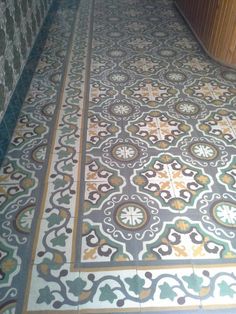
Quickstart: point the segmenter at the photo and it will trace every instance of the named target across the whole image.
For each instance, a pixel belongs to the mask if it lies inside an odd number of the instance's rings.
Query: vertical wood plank
[[[202,44],[210,54],[216,59],[227,64],[236,66],[236,0],[176,0],[176,4],[190,24]]]

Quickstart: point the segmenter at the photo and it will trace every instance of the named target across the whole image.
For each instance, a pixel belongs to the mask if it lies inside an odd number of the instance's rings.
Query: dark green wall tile
[[[21,105],[27,92],[40,50],[36,49],[32,52],[33,45],[47,14],[49,8],[54,0],[10,0],[6,1],[1,1],[0,20],[0,69],[2,69],[0,76],[0,144],[1,148],[0,159],[0,165],[2,156],[7,147],[6,143],[9,143],[9,137],[12,133],[18,116]],[[29,66],[29,60],[26,68],[25,66],[31,52],[31,59]],[[38,40],[42,41],[42,36]]]

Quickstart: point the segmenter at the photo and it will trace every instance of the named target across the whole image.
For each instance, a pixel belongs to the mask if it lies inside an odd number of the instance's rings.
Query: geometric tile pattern
[[[25,102],[6,158],[0,174],[1,227],[2,237],[0,258],[1,278],[4,288],[1,296],[3,312],[36,313],[40,312],[65,313],[96,313],[176,311],[180,313],[192,310],[203,313],[207,308],[220,309],[226,305],[235,311],[236,259],[235,229],[236,225],[235,168],[235,71],[217,65],[206,56],[169,1],[81,0],[78,10],[75,1],[70,4],[62,2],[51,30]],[[23,287],[19,286],[19,280],[26,283]]]

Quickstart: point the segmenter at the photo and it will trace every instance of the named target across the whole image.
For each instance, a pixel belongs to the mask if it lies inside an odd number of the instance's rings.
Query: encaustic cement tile
[[[11,254],[7,255],[6,252],[3,247],[4,247],[3,243],[9,244],[9,248],[14,249],[16,254],[15,263],[20,264],[27,260],[27,256],[26,252],[30,249],[31,242],[30,240],[33,234],[32,226],[33,224],[32,216],[35,208],[34,206],[30,206],[21,209],[14,218],[7,218],[7,215],[0,215],[0,233],[2,237],[1,240],[2,245],[1,248],[5,252],[3,255],[3,261],[8,259]]]
[[[16,180],[10,181],[5,184],[0,184],[0,204],[1,206],[0,210],[1,214],[7,213],[8,218],[10,218],[12,213],[13,214],[17,211],[24,202],[20,197],[24,197],[32,199],[31,197],[31,193],[34,186],[38,181],[26,175],[24,175],[18,180]]]
[[[108,271],[104,268],[95,272],[81,272],[80,278],[84,283],[84,291],[80,294],[79,313],[102,313],[125,312],[133,312],[140,313],[139,291],[138,284],[139,280],[136,269],[116,270]]]
[[[23,181],[24,179],[29,178],[35,178],[34,174],[32,174],[20,164],[19,160],[15,158],[6,158],[0,170],[0,184],[5,185],[20,185],[24,186]]]
[[[139,283],[138,287],[141,306],[142,311],[149,310],[149,311],[172,310],[183,310],[200,309],[200,298],[198,292],[198,283],[195,277],[192,265],[190,264],[187,266],[176,266],[152,267],[138,268],[137,274]]]
[[[76,215],[75,209],[76,205],[76,198],[80,199],[79,195],[77,195],[76,191],[80,191],[82,186],[83,186],[81,182],[76,180],[81,180],[80,173],[80,168],[73,167],[77,172],[72,176],[68,175],[67,173],[63,173],[51,174],[49,180],[47,184],[47,188],[48,192],[45,195],[45,203],[44,208],[52,208],[56,206],[70,208],[70,210],[72,217]],[[63,169],[68,168],[74,166],[73,161],[70,160],[66,165],[67,166],[62,166]],[[54,165],[58,170],[58,164]],[[48,210],[45,211],[44,216],[45,214]]]
[[[90,193],[92,193],[88,185],[85,181],[85,185],[80,181],[73,181],[77,178],[75,173],[75,178],[65,174],[61,175],[58,175],[49,179],[50,181],[45,183],[45,193],[42,197],[41,208],[41,214],[42,218],[46,218],[53,213],[58,214],[62,209],[63,213],[65,211],[70,218],[78,217],[78,209],[80,208],[84,209],[84,204],[81,205],[81,201],[80,199],[82,196],[78,192],[83,190],[85,186],[85,188],[88,192],[88,198]],[[97,187],[97,183],[92,183],[91,184],[93,188],[95,184]]]
[[[89,220],[90,219],[84,219],[82,224],[82,216],[77,218],[70,219],[68,213],[62,209],[60,211],[49,213],[47,219],[43,219],[38,222],[37,235],[38,244],[32,258],[32,262],[39,265],[40,269],[52,264],[59,266],[64,263],[71,263],[71,267],[75,269],[82,269],[87,268],[92,270],[100,267],[107,268],[112,267],[125,268],[129,263],[134,269],[138,262],[135,258],[135,254],[131,255],[129,246],[131,241],[127,241],[123,244],[108,232],[106,232],[103,225]],[[132,251],[139,250],[137,243],[134,240],[132,244]]]
[[[161,228],[156,233],[154,238],[148,241],[143,240],[143,250],[141,255],[143,260],[158,262],[160,259],[164,261],[170,261],[186,263],[192,260],[206,260],[210,259],[216,261],[222,258],[229,259],[235,257],[236,251],[233,249],[229,240],[221,238],[216,238],[214,234],[205,228],[199,220],[198,216],[196,221],[187,217],[179,216],[174,219],[167,221],[167,220],[161,224]],[[166,220],[164,217],[160,217],[160,221]]]
[[[42,268],[49,264],[56,264],[59,266],[63,263],[71,263],[71,266],[76,268],[89,267],[95,268],[99,265],[106,265],[115,264],[119,266],[133,258],[126,254],[125,244],[120,243],[110,235],[103,231],[103,226],[91,223],[87,220],[81,223],[81,218],[70,218],[67,212],[61,209],[58,213],[53,212],[49,214],[47,219],[43,219],[39,221],[39,229],[37,237],[38,241],[38,245],[35,249],[35,253],[32,258],[32,262],[38,264]]]
[[[124,179],[118,175],[118,172],[111,171],[110,168],[101,165],[99,159],[93,159],[88,157],[85,161],[85,173],[80,172],[81,154],[76,155],[73,159],[69,156],[69,158],[65,157],[65,160],[61,159],[59,153],[54,155],[58,161],[54,160],[51,164],[51,167],[49,179],[45,187],[47,191],[45,197],[44,207],[46,211],[43,215],[44,218],[47,211],[48,212],[47,208],[58,207],[62,207],[64,206],[70,210],[72,217],[76,215],[74,211],[76,206],[75,202],[77,198],[76,191],[81,188],[84,189],[85,199],[83,207],[88,210],[90,206],[100,206],[102,201],[104,201],[107,196],[121,189],[124,184]]]
[[[69,155],[64,157],[60,156],[63,151],[62,151],[60,155],[59,150],[58,153],[50,154],[51,162],[50,160],[49,175],[48,181],[50,182],[53,179],[58,177],[62,180],[62,176],[68,176],[73,177],[74,181],[79,181],[80,179],[77,175],[79,172],[81,162],[82,154],[80,153],[74,154],[73,152]]]
[[[116,271],[78,272],[69,273],[69,264],[64,264],[59,270],[52,265],[40,272],[37,266],[33,266],[30,290],[28,297],[29,301],[27,310],[27,314],[31,311],[44,311],[45,314],[51,310],[57,311],[65,311],[65,313],[74,313],[75,310],[79,313],[105,313],[129,311],[137,313],[140,313],[139,290],[137,287],[139,280],[136,270]]]
[[[77,218],[70,218],[68,214],[65,209],[61,209],[56,212],[49,213],[47,219],[41,219],[38,223],[37,234],[38,244],[32,257],[32,262],[39,265],[40,269],[44,269],[48,265],[54,264],[60,267],[64,263],[73,263],[76,255],[77,255],[79,250],[76,236],[79,222]]]
[[[207,263],[204,265],[194,265],[194,276],[197,283],[196,291],[199,295],[201,299],[201,304],[204,309],[218,309],[222,308],[222,311],[224,311],[223,309],[231,308],[232,314],[236,309],[236,303],[235,299],[236,291],[236,264],[226,264],[212,265]]]
[[[33,265],[32,269],[31,278],[31,282],[29,286],[25,296],[25,300],[28,301],[25,305],[24,313],[29,313],[37,311],[41,311],[45,313],[53,311],[55,312],[59,311],[65,313],[78,313],[79,296],[82,288],[83,290],[83,282],[80,278],[79,272],[70,273],[70,264],[64,264],[59,266],[55,264],[51,264],[42,268],[38,265]]]
[[[83,148],[82,144],[83,144],[81,137],[81,130],[73,126],[67,126],[65,125],[64,127],[58,130],[54,139],[54,145],[50,155],[55,159],[54,161],[66,159],[73,157],[74,155],[82,152]],[[57,155],[57,158],[55,158],[55,155]]]
[[[43,219],[39,221],[34,247],[35,252],[32,257],[31,263],[37,264],[40,270],[42,270],[54,264],[59,269],[63,263],[70,263],[72,268],[76,271],[86,269],[96,271],[100,268],[107,272],[110,269],[136,269],[138,262],[128,251],[130,243],[121,243],[112,235],[104,231],[104,228],[101,224],[92,222],[88,219],[84,220],[82,224],[80,218],[70,219],[64,209],[57,213],[52,212],[47,219]],[[132,250],[140,250],[134,240]]]

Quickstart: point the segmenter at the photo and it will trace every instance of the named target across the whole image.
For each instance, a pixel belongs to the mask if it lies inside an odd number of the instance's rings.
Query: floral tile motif
[[[136,101],[119,96],[114,99],[111,99],[104,103],[103,104],[102,109],[102,113],[105,118],[111,121],[126,121],[135,120],[141,113],[141,104],[137,101]]]
[[[77,218],[71,218],[66,210],[62,210],[48,213],[47,218],[43,217],[40,221],[41,229],[38,235],[40,240],[40,244],[32,257],[32,262],[38,266],[39,275],[49,274],[51,270],[55,269],[60,270],[64,263],[70,263],[74,244],[72,231],[76,223]],[[46,241],[48,247],[46,251],[43,243]]]
[[[99,209],[101,205],[108,197],[108,196],[116,192],[121,192],[123,188],[124,184],[124,179],[119,173],[119,172],[110,168],[103,166],[99,160],[95,159],[90,156],[87,156],[85,170],[85,182],[84,201],[83,208],[85,212],[89,210],[94,207]]]
[[[87,230],[83,236],[83,244],[81,247],[81,254],[83,255],[85,251],[88,252],[89,250],[88,244],[90,243],[90,251],[95,247],[94,243],[99,243],[103,245],[104,249],[97,252],[100,255],[92,261],[95,263],[107,257],[107,261],[115,262],[119,266],[122,262],[133,261],[136,263],[143,261],[140,252],[144,250],[143,243],[144,239],[151,241],[160,227],[161,222],[158,209],[155,202],[144,196],[143,197],[137,194],[130,195],[126,194],[118,194],[116,198],[115,195],[111,200],[103,204],[103,211],[102,213],[97,209],[86,214],[84,221]],[[83,260],[82,262],[87,262]]]
[[[224,268],[215,266],[214,267],[200,266],[194,265],[194,275],[198,283],[199,290],[198,288],[199,295],[201,299],[201,306],[205,309],[217,309],[231,308],[231,312],[234,313],[235,303],[235,293],[236,295],[235,287],[235,283],[236,279],[235,274],[235,265],[224,265]]]
[[[166,310],[172,311],[175,310],[180,311],[185,309],[192,310],[200,309],[199,282],[197,277],[194,273],[192,266],[190,266],[183,268],[180,266],[176,268],[169,267],[165,267],[158,269],[152,269],[151,272],[148,268],[142,269],[138,269],[137,274],[137,278],[139,282],[137,289],[139,290],[141,310],[157,311]]]
[[[47,191],[47,196],[43,200],[41,204],[43,208],[41,213],[42,217],[46,218],[50,215],[53,214],[61,216],[67,216],[68,218],[78,216],[78,212],[76,210],[76,202],[77,198],[75,192],[80,182],[74,180],[70,176],[64,175],[66,176],[53,178],[54,179],[50,182],[45,183],[45,188]]]
[[[236,134],[236,116],[234,111],[230,111],[225,109],[221,109],[217,111],[210,114],[207,119],[204,119],[200,124],[199,122],[198,127],[203,133],[208,135],[217,139],[221,139],[227,145],[235,146]]]
[[[134,184],[138,186],[140,192],[149,194],[153,198],[159,201],[164,207],[173,212],[184,211],[194,206],[197,200],[205,191],[209,191],[212,181],[203,171],[189,166],[181,161],[180,159],[168,154],[164,154],[159,157],[161,158],[154,159],[143,169],[140,171],[136,171],[136,174],[133,178]]]
[[[180,38],[179,36],[174,39],[172,39],[172,43],[175,47],[180,49],[182,51],[194,52],[195,53],[199,50],[199,46],[195,39],[193,37],[189,36],[183,36]],[[182,26],[178,25],[172,25],[172,29],[173,31],[175,26],[180,27]]]
[[[121,271],[117,277],[113,272],[106,272],[105,277],[102,270],[97,272],[81,272],[80,278],[83,282],[83,288],[80,294],[80,298],[79,311],[82,313],[86,313],[86,310],[91,313],[95,313],[98,311],[110,312],[111,310],[115,312],[120,310],[127,311],[132,310],[130,311],[140,312],[139,291],[139,281],[140,279],[138,275],[136,270]]]
[[[145,37],[144,36],[139,34],[140,35],[131,36],[133,37],[129,39],[131,40],[127,43],[127,46],[136,52],[145,52],[152,48],[156,47],[155,46],[152,39]]]
[[[123,62],[121,65],[125,68],[133,71],[138,74],[140,74],[148,76],[155,74],[162,68],[167,65],[165,62],[157,59],[155,59],[149,56],[145,56],[141,55],[140,56],[136,56]]]
[[[224,146],[221,142],[216,140],[212,138],[200,137],[186,137],[180,144],[180,148],[184,157],[186,161],[191,163],[193,165],[199,165],[202,167],[210,167],[223,166],[229,160],[229,156]]]
[[[43,311],[46,312],[62,310],[66,311],[70,311],[70,313],[78,313],[78,302],[81,286],[80,276],[79,272],[69,275],[70,264],[62,263],[60,272],[57,264],[52,264],[44,268],[42,272],[40,270],[40,265],[34,265],[32,270],[32,274],[37,280],[37,285],[33,282],[30,289],[32,293],[29,303],[25,307],[25,312]],[[64,294],[58,297],[58,293],[60,290],[64,290]]]
[[[1,233],[0,258],[0,280],[4,285],[0,292],[0,312],[7,313],[108,313],[129,312],[133,313],[168,312],[184,313],[189,312],[203,313],[208,307],[221,308],[226,303],[235,311],[234,271],[236,256],[235,229],[236,225],[235,168],[235,71],[217,65],[206,57],[169,0],[144,1],[132,0],[80,1],[79,10],[76,2],[61,0],[57,17],[53,24],[24,105],[8,155],[0,172],[0,229]]]
[[[149,146],[155,147],[159,149],[165,149],[171,146],[176,145],[177,142],[191,130],[191,126],[187,124],[172,118],[166,114],[159,111],[153,111],[144,115],[141,119],[137,120],[128,126],[127,130],[131,133],[132,136],[138,136],[141,140],[146,140]]]
[[[153,80],[149,79],[146,79],[140,82],[139,82],[132,86],[126,88],[124,92],[124,94],[128,96],[138,100],[142,100],[143,102],[151,107],[156,107],[160,104],[165,103],[163,102],[177,95],[178,91],[174,88],[158,82],[158,81]]]
[[[217,80],[206,78],[202,78],[204,79],[196,80],[193,85],[186,88],[185,91],[188,95],[197,97],[206,101],[218,107],[229,103],[233,100],[235,100],[236,89],[221,83],[220,84]]]
[[[157,260],[161,259],[170,260],[178,258],[189,260],[200,259],[206,260],[207,259],[212,259],[231,258],[236,256],[236,251],[232,247],[230,241],[223,241],[219,239],[217,241],[211,233],[206,231],[201,223],[195,222],[185,218],[178,217],[170,223],[164,223],[161,231],[157,235],[154,241],[144,242],[144,249],[142,253],[143,260]],[[221,217],[224,217],[220,211]]]
[[[221,201],[216,202],[213,207],[212,210],[212,214],[214,218],[217,222],[218,223],[229,228],[236,228],[236,203],[231,201],[219,200]]]
[[[1,284],[2,288],[9,286],[10,282],[12,281],[14,276],[19,272],[19,266],[20,260],[18,256],[17,255],[17,251],[15,246],[11,245],[8,243],[1,237],[0,253],[1,259],[0,258],[1,278]]]
[[[120,242],[115,239],[115,237],[112,238],[104,229],[101,224],[95,223],[87,218],[83,225],[82,233],[82,239],[80,256],[81,262],[85,264],[89,263],[93,263],[95,266],[97,262],[104,263],[117,262],[115,263],[127,262],[133,260],[133,256],[127,249],[126,244]],[[127,220],[123,219],[124,223],[123,226],[129,226]],[[134,226],[133,222],[131,226]]]
[[[144,142],[134,138],[119,138],[117,139],[112,139],[106,142],[102,148],[102,152],[105,163],[109,165],[112,169],[114,167],[121,169],[129,169],[142,166],[146,163],[148,157],[147,146]]]
[[[0,176],[0,197],[1,213],[5,213],[7,209],[9,204],[11,204],[13,200],[15,201],[19,198],[24,195],[30,195],[34,186],[37,182],[36,178],[34,178],[33,174],[25,169],[25,168],[20,166],[17,160],[13,160],[9,161],[6,160],[3,165],[2,170]]]
[[[94,58],[92,62],[91,69],[91,70],[93,74],[98,74],[98,75],[102,73],[105,70],[111,68],[113,64],[112,63],[111,61],[107,61],[107,60],[102,58],[98,56]]]
[[[13,139],[12,144],[16,147],[24,146],[24,145],[28,138],[33,139],[39,137],[37,136],[42,136],[48,131],[44,124],[40,124],[34,121],[32,121],[31,117],[26,115],[22,115],[19,119],[13,134]]]
[[[204,57],[206,56],[202,56],[199,54],[195,54],[197,55],[187,55],[180,58],[175,61],[174,63],[177,67],[182,68],[188,71],[193,72],[193,70],[195,74],[204,75],[211,73],[213,70],[214,72],[214,66]]]
[[[119,133],[119,129],[115,124],[110,122],[111,121],[107,121],[99,115],[94,113],[91,110],[88,114],[88,122],[87,129],[88,127],[87,136],[87,148],[88,150],[93,147],[99,147],[104,140],[105,139],[109,138],[117,133]]]
[[[234,191],[236,187],[236,158],[234,157],[232,157],[230,163],[225,167],[220,169],[219,174],[219,180],[223,183],[225,184],[227,190],[230,191],[234,192]]]
[[[115,90],[111,87],[109,87],[105,85],[98,81],[99,82],[95,81],[90,85],[90,102],[95,105],[99,104],[106,99],[108,99],[112,96],[114,96],[117,94]]]

